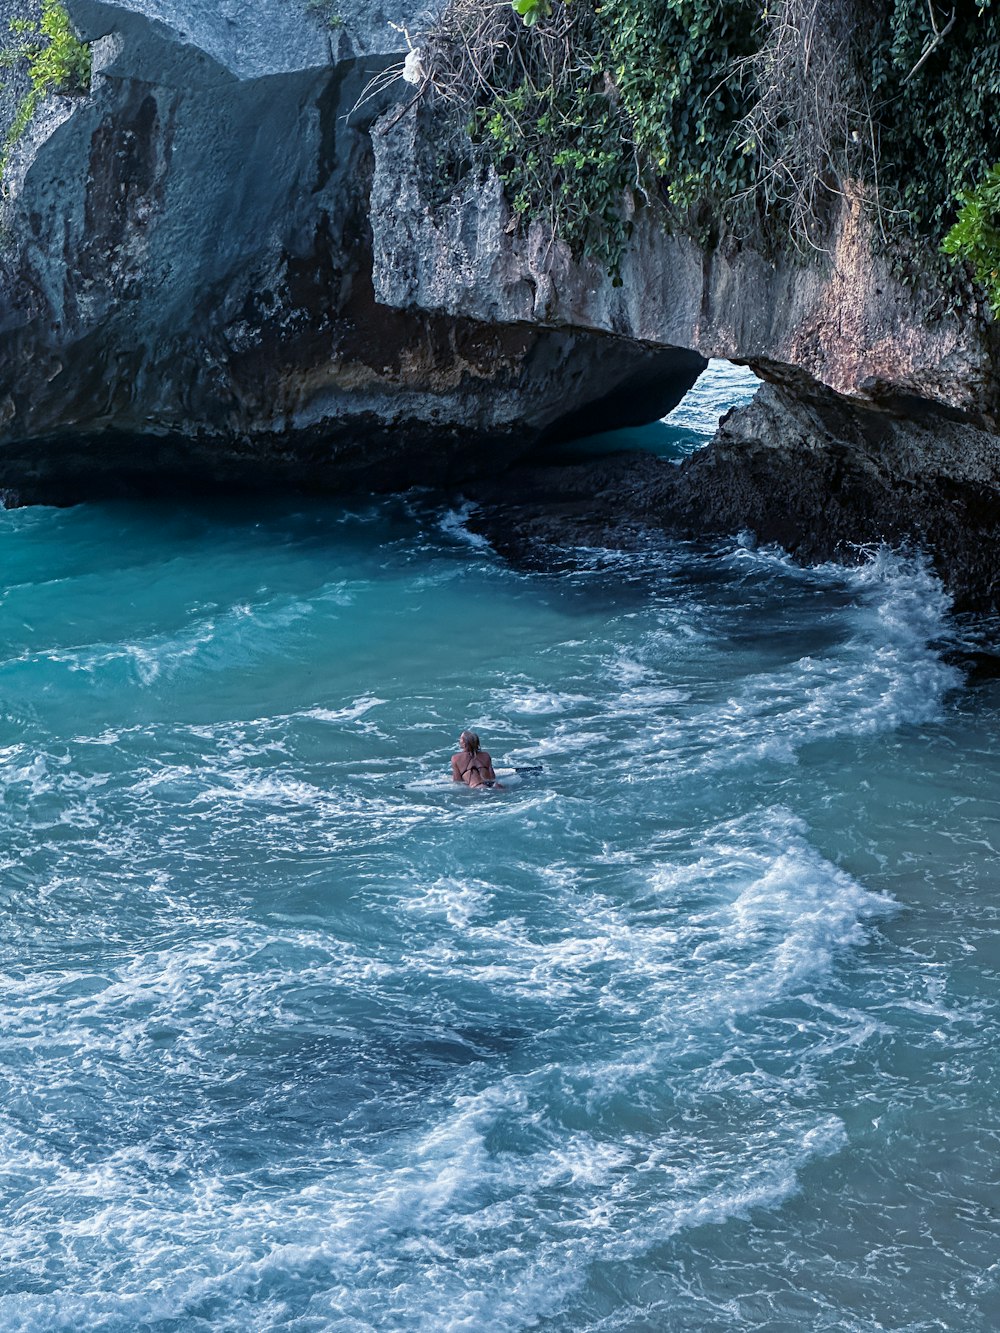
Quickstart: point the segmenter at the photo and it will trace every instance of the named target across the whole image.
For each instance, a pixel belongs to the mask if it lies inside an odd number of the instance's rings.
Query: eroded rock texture
[[[511,215],[495,176],[474,184],[445,203],[430,204],[421,163],[421,138],[433,133],[432,118],[410,115],[395,125],[392,112],[376,128],[372,223],[376,241],[375,290],[378,299],[397,305],[414,304],[490,321],[535,321],[602,330],[649,344],[691,347],[702,354],[754,365],[765,379],[785,380],[794,387],[809,380],[871,404],[905,395],[939,402],[977,416],[996,415],[1000,402],[996,339],[973,302],[961,313],[947,310],[931,284],[902,285],[872,247],[869,220],[857,201],[845,199],[825,247],[807,261],[793,253],[775,262],[726,235],[705,251],[685,236],[667,235],[651,210],[639,211],[618,285],[594,263],[573,263],[565,246],[552,242],[542,224],[510,233]]]
[[[510,558],[529,563],[557,559],[560,544],[627,544],[652,527],[692,536],[752,530],[763,540],[780,542],[803,559],[857,559],[859,546],[912,540],[928,548],[962,606],[1000,606],[1000,463],[997,324],[970,298],[960,312],[947,307],[931,282],[900,283],[872,244],[871,221],[855,199],[845,198],[823,251],[807,262],[796,256],[773,262],[724,235],[708,252],[683,236],[667,236],[649,213],[636,215],[634,238],[617,287],[594,265],[576,262],[538,226],[512,236],[509,213],[495,177],[432,208],[420,168],[420,124],[412,115],[401,129],[374,136],[376,168],[372,216],[376,242],[375,291],[381,301],[416,304],[479,319],[538,321],[606,331],[650,345],[676,345],[751,365],[765,383],[753,405],[730,414],[710,447],[679,468],[641,456],[563,467],[527,465],[503,479],[470,488],[484,507],[475,522]]]
[[[413,10],[397,1],[346,4],[336,27],[322,26],[300,0],[261,0],[205,5],[186,0],[69,0],[68,8],[83,37],[93,43],[94,75],[89,96],[50,98],[12,155],[5,180],[0,308],[0,484],[31,498],[71,499],[145,481],[291,482],[336,489],[440,482],[503,466],[576,410],[653,417],[677,402],[705,363],[692,349],[637,345],[599,330],[479,317],[378,299],[372,285],[371,144],[363,112],[346,119],[369,78],[406,52],[405,38],[390,23],[414,22]],[[31,12],[32,4],[6,1],[2,18]]]
[[[959,315],[920,282],[903,287],[873,255],[865,212],[846,197],[823,254],[775,263],[724,234],[708,248],[666,233],[648,210],[639,210],[618,286],[597,265],[576,261],[538,225],[518,230],[494,175],[475,179],[443,201],[424,168],[435,133],[434,104],[372,103],[350,114],[370,77],[397,64],[427,18],[397,0],[342,0],[335,25],[322,22],[300,0],[66,0],[70,15],[94,53],[90,93],[49,98],[8,160],[0,206],[0,485],[31,499],[70,500],[141,483],[297,484],[334,490],[436,483],[473,486],[554,438],[657,418],[677,402],[711,355],[750,364],[771,387],[751,410],[728,421],[712,449],[680,471],[640,469],[604,490],[623,521],[695,531],[751,527],[807,555],[846,553],[855,541],[913,536],[930,543],[955,586],[989,604],[1000,584],[989,555],[971,559],[999,505],[997,327],[971,304]],[[22,70],[0,94],[0,129],[9,126],[25,82]],[[38,0],[0,0],[0,23],[37,12]],[[543,505],[516,510],[528,527]],[[562,503],[549,473],[550,513]],[[590,487],[592,519],[605,523]]]
[[[472,522],[510,561],[525,566],[548,566],[565,558],[567,547],[642,547],[652,530],[694,539],[750,531],[762,542],[780,544],[801,561],[859,561],[880,542],[929,550],[959,609],[981,611],[1000,607],[1000,440],[952,410],[923,405],[919,415],[902,416],[861,406],[828,392],[793,393],[765,383],[749,406],[729,413],[712,444],[677,467],[648,455],[624,454],[562,466],[526,465],[500,478],[482,480],[472,490],[482,504]]]

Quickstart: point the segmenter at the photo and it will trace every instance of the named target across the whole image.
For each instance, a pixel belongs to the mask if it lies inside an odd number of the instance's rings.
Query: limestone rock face
[[[377,299],[372,285],[371,144],[363,110],[347,117],[369,79],[407,54],[402,25],[421,18],[399,0],[349,0],[328,23],[299,0],[67,0],[79,35],[92,44],[93,80],[88,95],[50,97],[8,158],[0,220],[0,483],[27,497],[69,499],[145,478],[152,486],[171,476],[226,482],[281,480],[334,488],[441,482],[506,463],[574,410],[636,413],[655,416],[677,402],[705,362],[692,350],[639,346],[596,330],[544,327],[530,321],[486,321],[429,308],[395,308]],[[0,23],[37,13],[37,0],[1,0]],[[16,96],[0,104],[5,130],[14,115]]]
[[[874,254],[867,215],[848,190],[821,252],[774,262],[726,234],[708,247],[664,231],[649,208],[639,208],[618,283],[536,225],[519,227],[493,174],[440,199],[425,167],[435,134],[434,105],[419,101],[420,57],[409,46],[434,15],[393,0],[65,0],[94,61],[89,93],[48,97],[7,158],[0,196],[0,485],[30,499],[69,500],[137,484],[295,484],[332,489],[483,482],[547,440],[654,419],[672,408],[712,355],[749,364],[770,387],[754,406],[727,420],[714,446],[679,471],[637,462],[634,483],[618,478],[603,488],[630,521],[697,531],[751,527],[808,556],[849,552],[854,541],[915,536],[938,551],[939,566],[971,602],[1000,603],[1000,578],[973,544],[994,540],[989,515],[1000,510],[998,331],[971,300],[955,312],[918,278],[904,286]],[[559,499],[560,486],[551,474],[533,495],[534,514],[510,507],[511,522],[537,523],[545,503],[580,517],[581,496]],[[28,84],[25,70],[13,69],[0,90],[0,133],[7,134]],[[0,0],[0,26],[39,15],[40,0]],[[399,73],[383,100],[363,100],[371,79]],[[593,486],[584,496],[601,523]]]
[[[668,235],[649,209],[638,211],[618,285],[595,263],[573,261],[565,244],[553,242],[541,223],[517,230],[495,175],[433,207],[427,200],[419,138],[433,129],[392,111],[372,132],[375,160],[372,218],[376,257],[374,283],[377,299],[396,305],[414,305],[488,321],[528,321],[604,331],[653,345],[680,346],[753,366],[764,378],[793,387],[811,382],[871,405],[909,395],[954,407],[978,419],[997,416],[1000,401],[996,330],[972,301],[962,313],[944,309],[939,295],[926,283],[903,284],[873,250],[870,221],[858,201],[846,196],[825,247],[807,259],[793,255],[773,262],[730,237],[703,251],[688,236]]]
[[[970,297],[960,311],[946,307],[930,282],[901,282],[872,243],[872,221],[857,199],[845,195],[824,249],[809,258],[791,256],[775,262],[723,235],[712,249],[701,249],[689,237],[668,235],[648,211],[638,213],[617,286],[594,264],[577,261],[539,225],[517,228],[495,176],[443,202],[428,203],[419,119],[390,113],[374,131],[373,225],[376,298],[488,321],[529,322],[606,332],[647,345],[678,346],[748,364],[766,381],[753,404],[730,414],[711,445],[680,468],[640,456],[561,468],[535,465],[471,487],[484,506],[474,522],[513,560],[530,564],[560,559],[560,548],[575,544],[628,544],[653,527],[692,536],[750,530],[807,560],[856,559],[861,545],[912,540],[928,548],[960,605],[978,609],[1000,607],[1000,354],[997,324]]]

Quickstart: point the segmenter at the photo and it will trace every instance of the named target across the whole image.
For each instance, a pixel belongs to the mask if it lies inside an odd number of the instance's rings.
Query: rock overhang
[[[0,301],[0,484],[16,485],[19,468],[41,489],[65,476],[125,475],[129,453],[144,450],[142,468],[269,483],[285,475],[315,485],[400,484],[506,466],[548,437],[661,416],[711,355],[747,363],[815,422],[809,447],[825,448],[833,421],[850,405],[870,422],[851,448],[870,449],[883,417],[899,424],[941,411],[991,441],[998,408],[996,329],[973,308],[941,312],[929,287],[901,284],[870,243],[864,211],[847,191],[824,252],[812,263],[769,257],[725,234],[709,249],[663,229],[649,208],[638,208],[617,282],[591,261],[576,259],[539,224],[515,227],[499,181],[491,172],[431,208],[421,173],[420,137],[434,134],[434,107],[406,101],[349,115],[370,76],[401,62],[422,21],[396,4],[344,3],[332,28],[286,0],[200,6],[189,0],[67,0],[71,16],[95,53],[93,88],[86,97],[52,99],[12,164],[3,211],[7,236]]]
[[[35,449],[34,488],[69,465],[68,441],[80,440],[82,471],[125,471],[129,454],[147,438],[154,458],[169,438],[176,463],[188,438],[191,476],[210,473],[209,448],[236,473],[255,465],[263,482],[314,466],[316,484],[336,486],[336,459],[351,432],[370,432],[373,467],[345,469],[345,483],[381,471],[376,455],[388,447],[376,421],[413,443],[412,480],[442,472],[433,441],[449,438],[449,473],[479,438],[501,467],[571,412],[614,400],[622,385],[662,364],[669,385],[648,410],[676,401],[700,360],[598,329],[460,314],[410,301],[381,300],[372,285],[381,257],[370,189],[376,172],[366,117],[348,116],[369,76],[406,52],[402,7],[354,4],[332,31],[311,20],[304,7],[268,0],[210,8],[172,0],[68,0],[72,17],[96,53],[90,94],[54,99],[57,112],[32,135],[10,180],[3,211],[15,241],[4,257],[5,372],[0,368],[0,482],[12,487]]]

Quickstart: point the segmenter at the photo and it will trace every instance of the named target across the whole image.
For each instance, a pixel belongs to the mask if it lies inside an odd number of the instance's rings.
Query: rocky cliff
[[[724,428],[715,450],[669,478],[655,513],[623,476],[607,507],[687,529],[756,527],[809,555],[847,550],[853,541],[914,535],[939,547],[941,568],[975,601],[992,602],[1000,580],[982,559],[966,579],[960,532],[979,544],[1000,494],[996,325],[972,302],[946,309],[932,285],[900,282],[875,252],[865,212],[847,192],[816,254],[772,260],[723,233],[707,246],[665,231],[649,209],[639,209],[618,279],[571,253],[539,224],[517,228],[496,175],[472,178],[448,198],[433,197],[424,163],[435,133],[434,107],[403,83],[351,113],[370,78],[402,62],[411,35],[430,19],[395,1],[346,0],[338,12],[307,1],[67,0],[66,8],[93,56],[90,92],[49,98],[8,156],[0,217],[0,483],[27,498],[70,499],[143,482],[297,483],[330,489],[450,482],[496,473],[557,436],[653,419],[671,408],[713,355],[749,364],[769,385],[766,397]],[[36,0],[2,0],[0,22],[33,13]],[[858,480],[836,493],[836,477],[867,478],[881,496],[876,503]]]
[[[750,365],[766,383],[751,406],[729,414],[712,445],[679,469],[642,458],[556,469],[536,466],[472,490],[485,506],[477,524],[513,559],[532,561],[562,542],[628,542],[650,525],[693,535],[752,530],[763,540],[780,542],[804,559],[857,559],[861,545],[912,540],[928,548],[962,607],[1000,606],[1000,364],[996,323],[971,294],[961,309],[946,308],[933,281],[902,283],[872,242],[871,221],[855,198],[844,197],[824,245],[808,263],[795,254],[774,261],[726,237],[708,251],[684,236],[669,236],[649,213],[638,215],[617,285],[595,264],[577,262],[537,224],[511,236],[510,213],[497,180],[434,207],[426,200],[416,118],[397,129],[390,115],[373,133],[376,165],[372,217],[376,243],[375,288],[378,299],[495,321],[533,321],[609,332],[644,344],[680,346]]]
[[[370,194],[374,161],[364,112],[348,115],[370,79],[406,52],[405,38],[393,24],[418,21],[409,7],[352,2],[334,16],[298,0],[262,0],[204,5],[182,0],[68,0],[68,12],[92,52],[92,83],[87,95],[50,97],[13,150],[4,176],[0,268],[0,483],[27,498],[73,498],[143,481],[293,482],[329,488],[439,482],[507,462],[576,410],[652,416],[677,402],[705,363],[693,350],[635,343],[600,330],[459,315],[424,304],[384,302],[374,290]],[[0,21],[32,13],[32,4],[5,0]]]

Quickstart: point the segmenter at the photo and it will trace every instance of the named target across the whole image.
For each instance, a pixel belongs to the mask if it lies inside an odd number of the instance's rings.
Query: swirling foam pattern
[[[707,1330],[994,1328],[998,1305],[997,796],[1000,767],[996,689],[967,690],[940,654],[948,603],[922,563],[879,552],[859,570],[803,569],[731,541],[707,549],[659,543],[639,555],[586,550],[558,577],[516,574],[463,535],[462,518],[419,498],[353,511],[318,505],[142,508],[119,505],[11,512],[0,523],[6,580],[0,641],[3,944],[0,1176],[3,1210],[0,1324],[4,1329]],[[459,728],[472,723],[506,761],[544,763],[545,773],[499,793],[406,784],[445,770]]]

